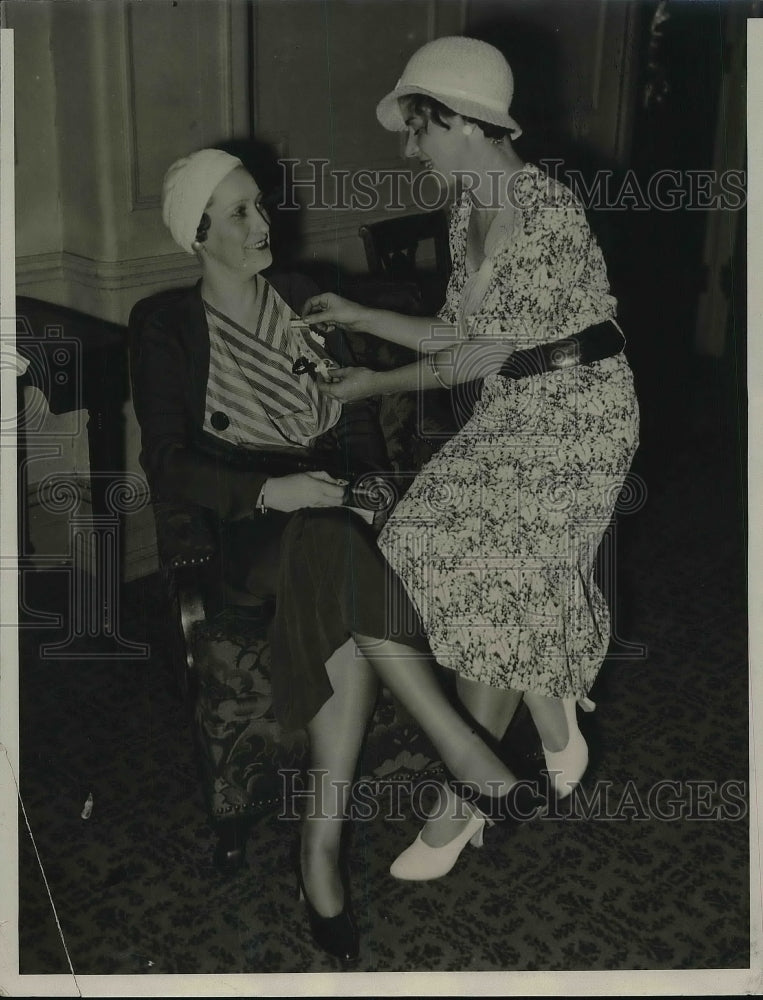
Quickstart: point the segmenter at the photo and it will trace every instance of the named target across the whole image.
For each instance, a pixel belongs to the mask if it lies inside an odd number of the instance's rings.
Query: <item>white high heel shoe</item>
[[[481,847],[483,843],[483,834],[485,826],[488,821],[485,816],[470,809],[472,815],[461,832],[450,842],[440,847],[428,846],[422,839],[422,831],[420,831],[415,841],[397,857],[390,867],[390,874],[397,879],[417,881],[433,880],[442,877],[450,872],[467,843],[471,843],[473,847]]]
[[[576,709],[578,701],[575,697],[562,699],[568,730],[568,743],[561,751],[551,751],[543,747],[545,761],[550,780],[558,799],[563,799],[570,795],[579,783],[587,768],[589,756],[587,744],[578,727]],[[595,706],[588,699],[584,699],[584,707],[591,712]]]

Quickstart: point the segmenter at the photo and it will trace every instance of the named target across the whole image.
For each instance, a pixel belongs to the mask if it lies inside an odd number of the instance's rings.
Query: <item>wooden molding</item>
[[[64,251],[16,258],[16,281],[19,288],[44,281],[62,280],[87,287],[105,290],[120,290],[161,282],[190,283],[199,276],[199,268],[195,258],[183,253],[153,256],[123,261],[96,261]]]
[[[15,262],[16,276],[16,284],[20,287],[27,285],[60,280],[64,277],[62,262],[62,254],[59,250],[50,252],[17,257]]]

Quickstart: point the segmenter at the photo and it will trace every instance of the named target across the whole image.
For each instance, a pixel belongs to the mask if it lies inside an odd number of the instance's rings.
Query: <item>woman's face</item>
[[[454,179],[458,173],[468,171],[470,167],[466,138],[463,131],[463,120],[457,115],[447,121],[450,128],[445,128],[422,113],[414,112],[410,102],[403,99],[401,103],[401,109],[408,131],[405,152],[406,157],[417,158],[426,169],[436,171],[445,176],[448,181]]]
[[[206,239],[203,244],[202,261],[212,261],[234,271],[253,275],[269,266],[272,262],[269,238],[269,218],[262,205],[262,195],[258,186],[250,174],[242,167],[237,167],[218,184],[205,210],[210,219],[210,224]]]

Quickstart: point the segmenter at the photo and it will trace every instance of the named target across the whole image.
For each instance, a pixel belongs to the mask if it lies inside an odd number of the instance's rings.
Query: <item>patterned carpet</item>
[[[644,508],[621,518],[618,535],[617,639],[594,692],[598,712],[585,718],[595,756],[581,801],[572,814],[487,833],[482,851],[467,849],[451,876],[431,884],[401,884],[386,874],[390,861],[415,835],[418,825],[404,795],[399,819],[355,822],[350,852],[352,894],[362,933],[361,972],[434,971],[745,969],[750,963],[747,786],[748,695],[743,518],[739,498],[742,473],[733,449],[716,434],[700,434],[681,442],[668,463],[641,457],[635,470],[648,482]],[[55,631],[21,630],[22,798],[56,911],[49,900],[23,816],[20,828],[20,940],[22,973],[68,973],[70,960],[76,975],[331,972],[334,966],[311,943],[288,863],[298,825],[267,815],[252,832],[247,870],[226,879],[211,866],[213,839],[203,810],[183,708],[173,694],[161,644],[161,622],[155,614],[158,581],[149,578],[127,587],[122,604],[122,633],[152,646],[149,660],[40,660],[39,642],[56,640]],[[62,607],[61,580],[40,575],[30,590],[32,606]],[[538,752],[527,716],[520,713],[506,739],[507,752]],[[623,658],[629,643],[644,644],[645,657]],[[92,792],[92,815],[83,821],[80,810]]]

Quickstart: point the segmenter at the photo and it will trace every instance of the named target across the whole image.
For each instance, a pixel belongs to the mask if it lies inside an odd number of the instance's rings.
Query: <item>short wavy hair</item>
[[[440,101],[428,95],[422,94],[412,94],[402,98],[410,112],[431,121],[446,129],[451,128],[447,120],[459,114]],[[509,129],[466,116],[461,115],[464,121],[476,124],[482,131],[486,138],[498,140],[510,137],[511,133]]]

